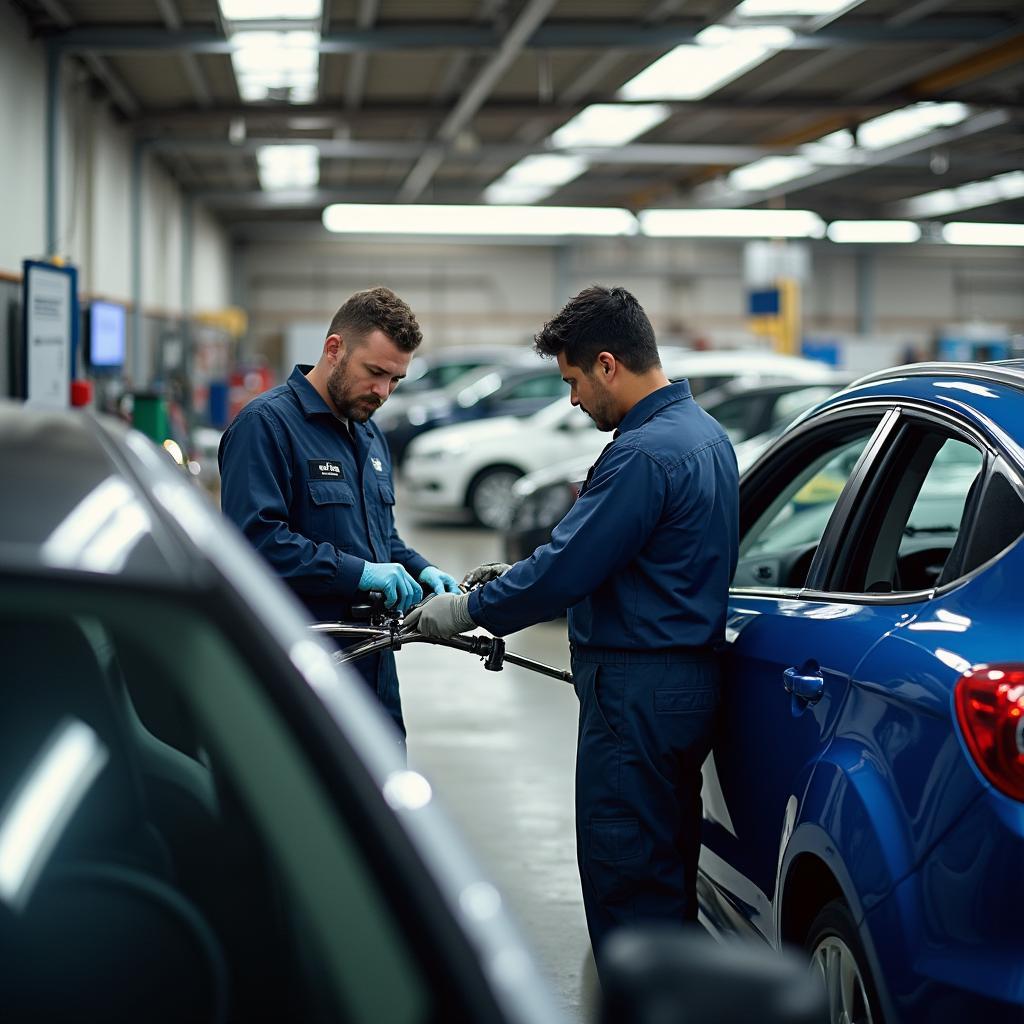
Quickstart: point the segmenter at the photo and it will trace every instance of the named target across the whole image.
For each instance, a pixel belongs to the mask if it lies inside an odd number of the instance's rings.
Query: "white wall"
[[[93,100],[87,74],[76,60],[63,59],[59,164],[58,251],[79,266],[81,291],[128,303],[132,297],[131,204],[132,138],[103,101]],[[47,63],[44,44],[29,37],[26,24],[8,4],[0,2],[0,133],[6,157],[0,163],[0,273],[20,274],[23,258],[45,256]],[[183,197],[175,182],[153,157],[146,156],[143,167],[142,218],[142,301],[145,312],[179,314],[182,308]],[[231,303],[231,244],[222,228],[202,208],[195,210],[193,238],[193,308],[198,311],[220,309]]]
[[[42,48],[29,42],[26,23],[13,10],[9,4],[0,4],[0,135],[6,156],[0,163],[0,271],[20,274],[22,258],[42,256],[45,247],[44,204],[45,163],[46,69]]]

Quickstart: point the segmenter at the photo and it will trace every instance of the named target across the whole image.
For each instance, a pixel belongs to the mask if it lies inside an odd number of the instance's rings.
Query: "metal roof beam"
[[[548,152],[585,156],[593,165],[666,167],[679,166],[737,165],[774,155],[786,155],[799,152],[798,146],[678,144],[635,143],[617,147],[578,147],[555,150],[532,145],[502,144],[483,144],[472,152],[471,159],[474,165],[485,163],[501,164],[514,162],[531,153]],[[431,150],[437,143],[428,141],[363,141],[347,139],[251,137],[236,145],[225,138],[184,138],[165,135],[157,138],[144,140],[148,149],[158,152],[174,152],[200,155],[204,153],[253,153],[267,145],[314,145],[322,157],[360,161],[415,160]],[[902,166],[925,168],[929,166],[928,154],[922,150],[955,140],[945,135],[940,139],[933,133],[923,145],[898,153],[885,150],[886,160],[867,158],[869,162],[822,169],[837,177],[884,163]],[[1002,157],[957,155],[958,168],[981,167],[995,169],[1012,169],[1015,156],[1011,153]],[[973,134],[986,128],[1008,123],[1009,117],[1002,111],[992,113],[994,120],[978,121],[990,115],[980,115],[968,123],[973,127],[960,135]],[[445,150],[444,155],[458,159],[459,153]],[[953,134],[963,125],[945,131]],[[911,147],[920,140],[912,140]]]
[[[1020,18],[996,17],[931,18],[908,25],[892,25],[876,18],[838,22],[817,33],[796,33],[790,49],[820,49],[855,46],[902,46],[910,44],[983,41],[1022,27]],[[526,34],[518,49],[580,49],[665,50],[691,41],[706,25],[702,19],[680,19],[661,24],[639,24],[634,21],[560,21],[539,25]],[[478,49],[501,50],[506,38],[490,26],[473,24],[426,23],[418,25],[386,26],[334,30],[322,36],[317,45],[320,52],[347,53],[415,49]],[[232,42],[216,31],[182,28],[174,31],[127,26],[65,28],[44,37],[65,51],[108,54],[152,49],[215,53],[230,53]],[[281,23],[280,28],[292,27],[290,23]]]
[[[208,83],[198,62],[197,56],[190,52],[186,52],[181,55],[181,63],[198,102],[203,107],[209,107],[212,102],[212,97]],[[168,29],[174,31],[179,30],[182,26],[183,22],[174,0],[155,0],[156,5],[163,20]]]
[[[501,77],[522,51],[528,39],[534,34],[554,5],[555,0],[529,0],[505,34],[498,51],[481,69],[442,123],[435,136],[435,143],[419,158],[400,188],[397,197],[399,202],[413,202],[421,195],[444,160],[444,145],[452,141],[472,119],[486,100]]]
[[[345,90],[345,105],[348,110],[358,109],[362,102],[365,90],[369,57],[369,51],[356,51],[351,55]],[[360,0],[356,18],[356,27],[361,30],[370,29],[376,21],[378,12],[378,0]]]

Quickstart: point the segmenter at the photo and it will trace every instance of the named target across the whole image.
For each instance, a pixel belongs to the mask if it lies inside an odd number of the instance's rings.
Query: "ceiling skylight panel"
[[[873,150],[883,149],[920,136],[940,128],[954,125],[966,119],[971,109],[962,103],[952,102],[921,102],[886,113],[861,124],[857,132],[857,142],[860,147]]]
[[[740,192],[756,192],[807,175],[815,169],[815,165],[807,158],[800,156],[773,156],[763,158],[750,164],[738,168],[727,175],[727,182],[730,187]]]
[[[671,108],[663,104],[628,105],[624,104],[593,104],[584,109],[552,134],[550,141],[555,148],[570,148],[576,146],[591,146],[596,147],[624,145],[666,120],[671,112]]]
[[[941,216],[956,211],[975,208],[1007,200],[1024,198],[1024,171],[1011,171],[991,178],[972,182],[959,186],[925,193],[906,200],[901,206],[901,210],[912,216],[925,217]]]
[[[317,147],[312,145],[279,145],[262,147],[257,154],[258,171],[261,187],[266,190],[313,188],[318,182],[319,174],[318,160],[320,156]]]
[[[862,0],[745,0],[735,8],[733,13],[744,18],[764,17],[817,16],[840,14],[858,5]]]
[[[241,97],[246,101],[273,99],[289,100],[293,102],[308,102],[316,96],[319,69],[318,34],[310,30],[276,31],[238,31],[231,35],[232,49],[231,58]]]
[[[656,99],[699,99],[707,96],[788,45],[793,40],[793,32],[781,27],[747,28],[737,29],[714,24],[698,34],[696,44],[682,44],[654,62],[623,86],[618,93],[622,98],[633,100]]]
[[[287,20],[312,20],[321,18],[322,8],[322,0],[218,0],[223,18],[232,21]]]

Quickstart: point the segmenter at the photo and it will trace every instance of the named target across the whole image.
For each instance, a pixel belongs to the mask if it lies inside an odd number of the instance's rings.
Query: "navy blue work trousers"
[[[586,916],[593,950],[599,964],[603,941],[614,927],[650,920],[695,921],[697,917],[696,882],[702,813],[700,768],[711,747],[713,719],[719,700],[719,657],[710,650],[643,652],[574,646],[570,663],[580,707],[576,773],[577,852]]]

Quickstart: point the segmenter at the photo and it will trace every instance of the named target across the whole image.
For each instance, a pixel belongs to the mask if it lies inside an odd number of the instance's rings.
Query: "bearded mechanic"
[[[422,336],[412,309],[388,288],[378,287],[353,294],[333,316],[317,365],[296,365],[287,382],[257,397],[244,408],[224,433],[219,450],[223,510],[319,621],[351,618],[351,606],[365,600],[365,591],[383,591],[386,605],[404,612],[423,598],[423,587],[436,594],[459,592],[456,580],[403,543],[393,523],[394,493],[388,447],[371,417],[402,380]],[[405,732],[394,654],[384,651],[352,663],[392,717],[404,740]]]
[[[577,851],[588,928],[599,967],[602,942],[613,927],[648,919],[697,920],[696,875],[701,823],[701,765],[708,752],[719,691],[718,645],[723,641],[729,583],[736,567],[738,536],[738,472],[732,445],[722,427],[695,403],[686,380],[671,384],[662,370],[653,328],[637,300],[626,289],[594,287],[577,294],[535,337],[538,353],[556,358],[574,404],[590,415],[599,429],[615,433],[590,471],[576,503],[553,532],[550,542],[516,565],[479,566],[468,579],[486,584],[468,594],[435,596],[407,616],[405,624],[431,636],[450,636],[481,625],[499,637],[568,611],[572,674],[580,705],[576,776]]]

